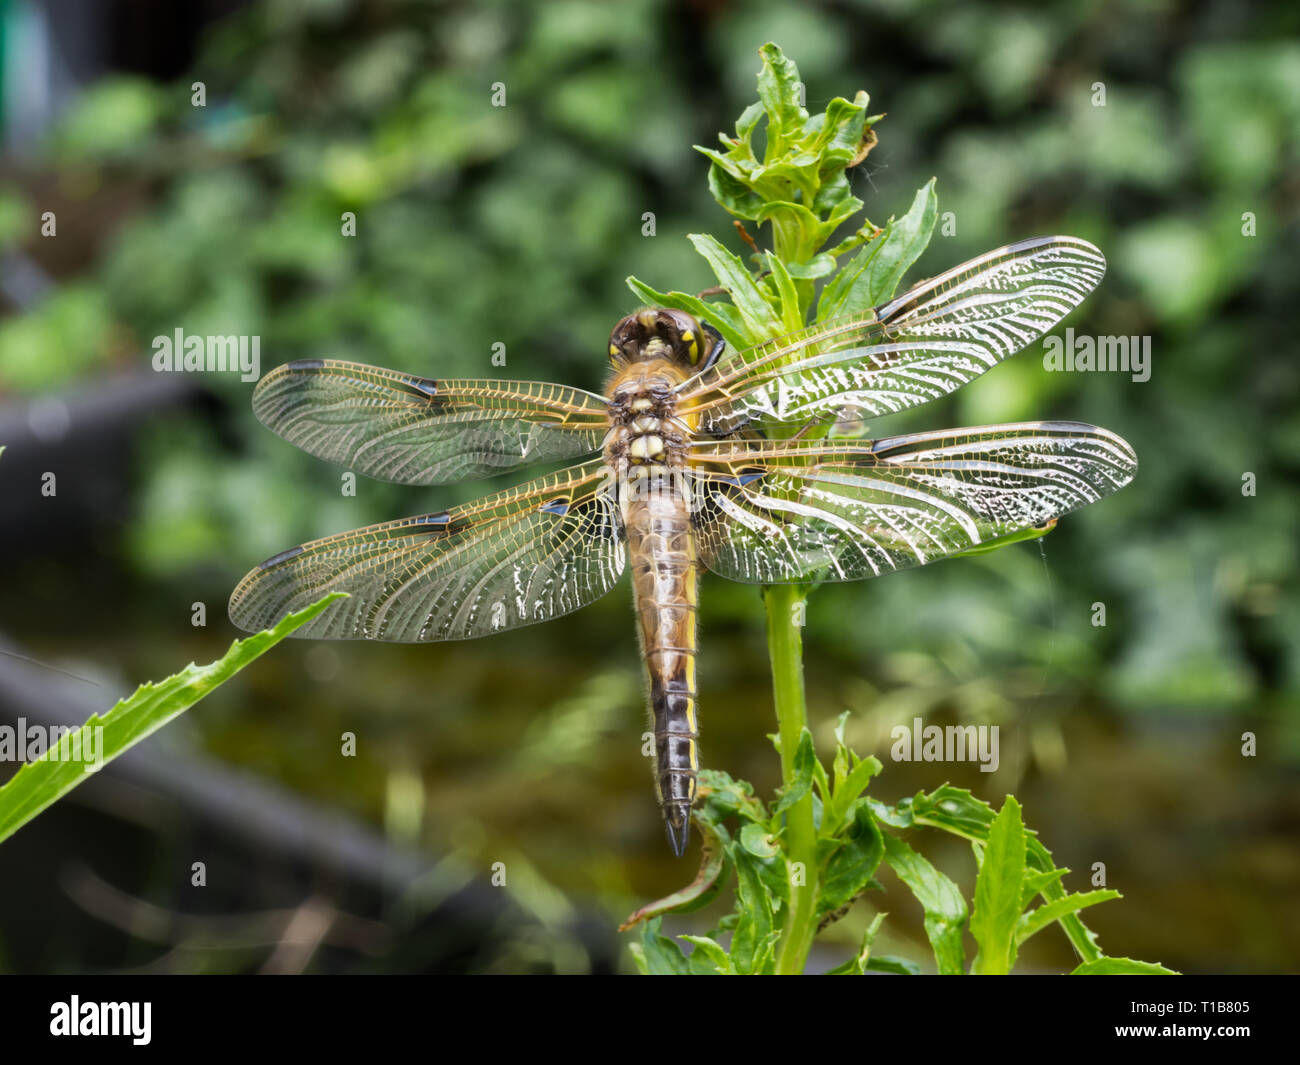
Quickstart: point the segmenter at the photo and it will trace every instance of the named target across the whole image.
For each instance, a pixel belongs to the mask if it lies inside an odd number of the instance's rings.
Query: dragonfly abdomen
[[[684,852],[689,838],[690,811],[696,795],[699,766],[695,679],[696,621],[698,598],[697,563],[686,498],[667,469],[660,466],[661,477],[651,477],[652,489],[631,500],[627,509],[627,535],[641,642],[648,675],[655,744],[655,778],[669,840],[678,857]]]

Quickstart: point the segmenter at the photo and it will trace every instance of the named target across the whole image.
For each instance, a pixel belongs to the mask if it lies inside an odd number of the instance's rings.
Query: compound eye
[[[698,363],[700,357],[699,326],[693,316],[681,311],[673,309],[663,312],[672,324],[692,364]]]
[[[608,349],[609,357],[614,360],[626,358],[625,352],[630,341],[634,326],[632,318],[623,318],[611,332]]]

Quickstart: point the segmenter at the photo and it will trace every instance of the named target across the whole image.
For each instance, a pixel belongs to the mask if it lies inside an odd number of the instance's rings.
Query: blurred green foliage
[[[113,205],[86,258],[39,307],[0,320],[0,391],[36,394],[148,364],[152,336],[173,331],[260,334],[263,367],[300,357],[347,357],[435,376],[518,376],[599,388],[609,326],[634,307],[622,280],[632,272],[660,290],[698,291],[712,282],[684,235],[703,231],[748,254],[705,187],[707,161],[690,146],[714,144],[752,97],[758,45],[774,39],[800,64],[810,110],[866,89],[881,142],[850,180],[873,219],[904,215],[917,188],[936,175],[940,226],[911,281],[1013,239],[1060,231],[1093,241],[1112,264],[1103,286],[1067,321],[1079,334],[1152,336],[1153,375],[1143,384],[1118,374],[1049,374],[1031,349],[945,401],[870,427],[871,433],[1062,416],[1106,425],[1133,443],[1143,463],[1136,484],[1102,506],[1072,515],[1046,540],[862,585],[824,587],[814,599],[805,635],[811,704],[828,737],[835,711],[855,709],[846,742],[869,751],[893,722],[927,711],[978,721],[1029,721],[1007,766],[1062,766],[1061,720],[1099,706],[1142,721],[1155,710],[1199,718],[1238,713],[1268,733],[1268,757],[1300,763],[1300,605],[1297,548],[1300,423],[1296,280],[1300,275],[1300,14],[1287,2],[963,4],[876,0],[797,4],[773,0],[697,5],[666,0],[424,3],[413,0],[268,0],[220,26],[184,83],[165,86],[118,78],[94,87],[51,135],[38,180],[0,192],[0,247],[42,252],[37,221],[47,194],[78,205]],[[248,384],[211,380],[230,412],[225,434],[196,419],[163,419],[146,427],[126,552],[138,575],[219,601],[251,562],[307,538],[471,497],[483,484],[425,493],[366,483],[361,499],[340,499],[337,472],[281,443],[251,419]],[[705,763],[718,764],[767,728],[758,601],[753,590],[710,579],[704,587]],[[542,692],[634,661],[625,600],[612,596],[536,640],[537,656],[568,655]],[[594,733],[557,700],[525,749],[550,749],[550,734]],[[429,661],[478,669],[518,641]],[[592,879],[612,892],[628,890],[623,872],[606,867]],[[509,725],[481,718],[474,727],[509,742]],[[190,106],[190,81],[206,82],[207,108]],[[357,237],[340,236],[343,212],[357,212]],[[1091,625],[1092,603],[1107,604],[1106,628]],[[496,342],[506,344],[507,368],[489,362]],[[1242,496],[1244,472],[1256,474],[1258,494]],[[643,213],[655,213],[655,236],[643,236]],[[460,718],[445,717],[449,751]],[[507,106],[490,106],[498,82]]]

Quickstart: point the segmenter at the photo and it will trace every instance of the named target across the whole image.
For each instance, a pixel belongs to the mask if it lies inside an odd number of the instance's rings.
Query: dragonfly
[[[1106,263],[1099,249],[1077,237],[1053,236],[1021,241],[983,254],[876,306],[734,351],[711,325],[680,309],[646,308],[622,318],[609,337],[609,378],[603,395],[559,384],[489,379],[433,379],[346,361],[311,359],[282,364],[257,383],[252,402],[256,416],[271,430],[308,453],[373,478],[409,485],[436,485],[512,471],[534,463],[570,463],[556,471],[466,504],[325,537],[279,553],[248,572],[230,597],[229,616],[238,627],[255,632],[337,590],[349,593],[294,633],[298,637],[424,643],[478,638],[567,615],[609,593],[629,566],[654,735],[654,780],[669,843],[679,857],[686,851],[700,768],[696,676],[699,577],[706,570],[728,580],[759,585],[867,579],[1040,533],[1063,516],[1126,486],[1137,473],[1137,457],[1125,439],[1103,428],[1073,421],[1024,422],[877,438],[828,436],[807,432],[852,410],[865,419],[884,417],[948,394],[1046,334],[1101,281]]]

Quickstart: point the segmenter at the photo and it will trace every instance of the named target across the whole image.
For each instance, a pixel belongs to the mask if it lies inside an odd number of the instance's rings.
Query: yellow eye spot
[[[682,332],[681,336],[683,340],[689,343],[694,342],[694,336],[693,331],[687,330]]]
[[[687,330],[682,332],[681,339],[688,343],[688,353],[690,358],[693,363],[698,360],[699,352],[698,343],[692,330]]]
[[[611,357],[619,355],[619,349],[616,345],[611,343],[609,350],[609,354]]]

